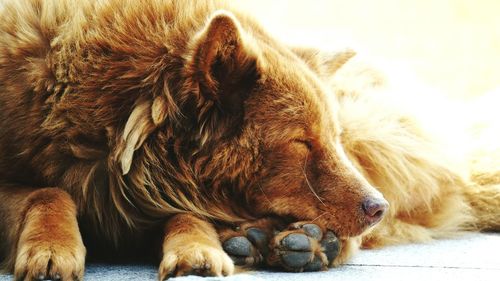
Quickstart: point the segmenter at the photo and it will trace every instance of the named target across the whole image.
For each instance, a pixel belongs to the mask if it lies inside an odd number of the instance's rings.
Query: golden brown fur
[[[82,262],[81,232],[89,252],[112,242],[115,251],[138,252],[152,256],[150,247],[159,252],[163,241],[160,278],[194,271],[200,274],[219,275],[233,270],[210,222],[236,224],[251,219],[274,216],[295,220],[312,220],[335,232],[343,242],[343,250],[336,262],[341,264],[361,244],[369,246],[442,237],[467,228],[499,229],[498,218],[485,213],[499,214],[498,182],[480,173],[471,178],[459,169],[412,115],[389,108],[379,109],[385,88],[377,73],[360,67],[353,52],[325,54],[313,50],[289,48],[271,38],[249,17],[218,1],[23,0],[7,2],[0,14],[0,195],[4,203],[0,208],[2,240],[0,254],[8,270],[15,270],[17,279],[36,277],[45,269],[29,260],[25,271],[15,262],[23,259],[23,247],[60,247],[77,253],[76,263],[54,272],[47,260],[44,274],[53,277],[58,274],[69,280],[81,277]],[[380,194],[372,185],[377,187],[391,204],[388,214],[378,226],[362,212],[361,204],[367,200],[383,202]],[[54,241],[43,244],[46,238],[38,237],[31,246],[22,240],[49,222],[69,233],[64,237],[46,234]],[[50,209],[54,203],[68,212],[40,214],[35,206]],[[200,259],[212,263],[212,268],[200,268]],[[45,191],[54,198],[47,200],[35,196]],[[130,241],[141,241],[135,250]]]
[[[487,147],[479,141],[488,138],[488,143],[496,143],[499,138],[498,134],[488,134],[484,131],[492,132],[497,114],[481,120],[477,115],[485,107],[469,105],[461,107],[447,100],[442,100],[428,88],[422,87],[412,79],[397,81],[391,77],[404,78],[376,68],[363,57],[352,55],[352,51],[338,51],[337,57],[344,55],[351,58],[328,80],[340,103],[340,121],[344,130],[342,138],[343,145],[352,160],[368,180],[382,192],[392,206],[384,219],[370,232],[363,235],[360,242],[363,247],[378,247],[390,244],[426,241],[437,238],[452,237],[466,230],[499,230],[500,187],[498,175],[498,164],[500,153],[498,144]],[[464,116],[461,110],[466,110],[471,114]],[[474,130],[477,126],[483,130]]]

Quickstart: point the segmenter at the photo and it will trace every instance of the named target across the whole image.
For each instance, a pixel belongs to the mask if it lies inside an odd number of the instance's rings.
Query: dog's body
[[[392,108],[379,109],[377,95],[386,91],[377,76],[360,68],[349,51],[327,56],[313,50],[287,48],[267,35],[251,18],[233,11],[223,3],[208,1],[48,1],[26,0],[6,3],[0,23],[0,197],[4,203],[0,208],[1,254],[8,269],[14,270],[17,278],[52,277],[60,276],[65,280],[81,278],[85,254],[79,224],[87,246],[113,244],[119,249],[132,248],[129,241],[142,241],[163,243],[160,278],[192,272],[221,275],[232,272],[232,264],[223,250],[211,221],[235,224],[268,216],[315,222],[335,232],[342,242],[342,250],[335,262],[340,263],[361,245],[370,247],[405,241],[419,241],[449,235],[461,229],[499,228],[500,192],[494,171],[475,182],[458,168],[454,167],[412,115],[397,112]],[[382,217],[388,205],[372,184],[380,190],[391,204],[387,215],[377,227],[373,227]],[[333,262],[321,254],[323,265]]]

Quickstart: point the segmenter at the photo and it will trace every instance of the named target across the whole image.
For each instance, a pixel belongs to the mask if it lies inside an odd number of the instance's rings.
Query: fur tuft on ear
[[[153,101],[151,109],[151,117],[155,126],[156,125],[157,126],[163,123],[166,119],[168,114],[167,109],[168,111],[168,105],[166,100],[167,99],[162,96],[157,96]]]
[[[193,40],[190,47],[191,53],[186,70],[187,74],[199,88],[202,95],[208,99],[213,100],[223,109],[230,112],[240,108],[240,104],[244,100],[249,88],[253,86],[259,77],[257,66],[258,55],[256,50],[253,46],[250,36],[244,32],[239,22],[234,15],[226,11],[216,11],[212,16],[204,28]]]
[[[155,127],[151,120],[152,108],[150,102],[144,102],[137,105],[133,110],[125,126],[119,148],[118,157],[121,166],[122,174],[125,175],[130,171],[134,152],[142,145],[145,140],[154,129]]]

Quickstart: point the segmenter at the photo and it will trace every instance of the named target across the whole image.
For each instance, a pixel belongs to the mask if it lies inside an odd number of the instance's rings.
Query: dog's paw
[[[281,229],[281,223],[269,218],[267,218],[245,223],[234,229],[225,229],[218,232],[224,249],[234,262],[238,266],[252,267],[261,264],[266,259],[269,252],[269,243],[271,236],[272,238],[276,229]]]
[[[263,260],[264,256],[266,256],[268,247],[268,235],[261,229],[252,227],[247,229],[237,229],[233,237],[229,238],[223,242],[223,247],[227,254],[229,255],[236,265],[243,266],[252,266],[260,264]]]
[[[193,242],[188,244],[179,246],[164,253],[159,269],[159,280],[162,281],[172,277],[189,275],[210,276],[226,276],[232,274],[234,270],[234,264],[227,254],[219,248],[217,248],[200,243]]]
[[[24,241],[20,246],[16,259],[14,273],[14,279],[19,281],[23,280],[27,281],[38,280],[59,280],[64,281],[83,280],[85,257],[86,250],[82,243],[76,243],[69,245],[58,244],[56,240],[47,242],[31,242],[36,240],[31,240],[30,242]]]
[[[267,260],[269,265],[281,267],[286,270],[295,272],[327,270],[339,253],[340,247],[340,243],[334,233],[321,228],[317,225],[309,222],[298,222],[289,226],[288,229],[277,234],[272,240],[270,246],[270,253]]]

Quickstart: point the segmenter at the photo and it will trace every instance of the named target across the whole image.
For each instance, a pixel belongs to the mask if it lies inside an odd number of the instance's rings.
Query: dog
[[[499,229],[499,177],[495,169],[470,175],[455,169],[426,136],[412,117],[378,109],[377,97],[382,80],[375,74],[361,75],[353,51],[326,53],[311,49],[290,47],[278,42],[249,16],[220,1],[23,0],[6,2],[0,16],[0,193],[0,255],[5,269],[14,273],[15,280],[51,279],[82,280],[87,249],[90,257],[137,257],[154,258],[159,254],[159,280],[189,274],[222,276],[234,272],[234,264],[254,266],[264,264],[293,271],[320,270],[346,261],[358,248],[443,237],[460,230]]]

